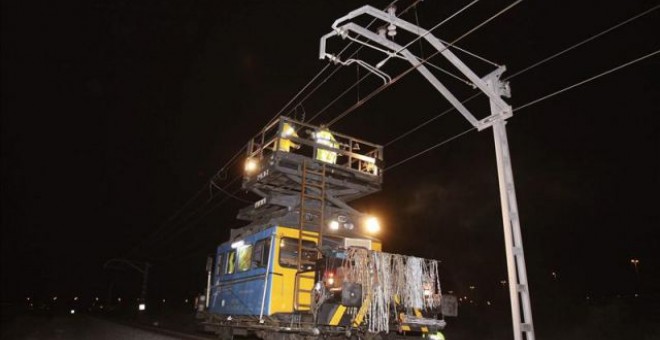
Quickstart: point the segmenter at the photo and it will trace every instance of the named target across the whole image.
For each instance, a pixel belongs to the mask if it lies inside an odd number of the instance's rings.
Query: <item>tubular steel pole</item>
[[[445,45],[430,32],[416,25],[369,6],[364,6],[335,21],[332,32],[322,37],[319,57],[323,59],[331,55],[326,53],[326,39],[337,35],[346,37],[350,31],[378,44],[407,59],[454,107],[460,113],[476,128],[481,131],[490,126],[493,128],[501,202],[510,297],[514,340],[531,340],[535,339],[526,269],[514,182],[508,142],[505,125],[506,119],[512,116],[512,108],[501,98],[510,96],[509,85],[498,78],[505,70],[505,66],[500,66],[492,73],[482,78],[478,76],[454,54],[449,49],[450,45]],[[401,47],[390,40],[352,22],[344,23],[364,13],[401,28],[426,40],[490,99],[491,115],[479,121],[424,65],[426,59],[420,63],[418,58],[407,49],[410,44]]]

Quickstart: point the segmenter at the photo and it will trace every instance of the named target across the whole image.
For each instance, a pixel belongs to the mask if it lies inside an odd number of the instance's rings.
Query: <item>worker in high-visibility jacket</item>
[[[334,137],[327,127],[321,125],[320,129],[314,134],[315,143],[334,148],[339,148],[339,144]],[[337,152],[324,149],[320,148],[316,148],[316,159],[328,163],[335,164],[337,159]]]
[[[282,128],[282,130],[280,134],[280,138],[278,142],[278,151],[290,152],[290,148],[299,149],[300,145],[292,142],[289,138],[292,137],[298,138],[298,135],[293,127],[288,122],[284,122]]]

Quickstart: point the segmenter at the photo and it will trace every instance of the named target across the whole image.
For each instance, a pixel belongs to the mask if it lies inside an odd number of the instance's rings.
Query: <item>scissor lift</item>
[[[320,127],[301,122],[285,117],[280,117],[267,126],[247,144],[247,162],[252,162],[253,169],[246,171],[243,180],[243,188],[263,197],[257,203],[241,210],[237,218],[250,221],[262,221],[277,217],[283,217],[290,212],[300,213],[302,206],[303,213],[324,210],[324,218],[331,218],[343,211],[350,214],[360,214],[346,204],[356,199],[380,191],[382,182],[383,146],[331,131],[339,147],[335,148],[318,143],[311,137]],[[320,160],[317,156],[321,150],[337,153],[337,160],[334,164]],[[286,139],[300,147],[286,151],[281,150],[280,145]],[[291,125],[298,135],[283,137],[285,124]],[[323,189],[308,184],[323,182]],[[322,201],[310,199],[319,195]]]
[[[299,233],[297,255],[298,270],[295,280],[293,307],[297,312],[310,310],[311,306],[301,302],[304,295],[309,296],[312,291],[303,288],[303,281],[314,280],[314,270],[303,266],[303,254],[315,253],[320,258],[324,240],[324,231],[331,221],[344,227],[332,232],[334,236],[353,234],[363,215],[346,204],[358,198],[377,192],[382,188],[383,147],[369,142],[331,131],[334,140],[331,146],[318,143],[313,137],[322,128],[281,116],[267,126],[248,143],[245,175],[243,179],[243,188],[261,196],[261,200],[239,212],[238,218],[250,221],[257,226],[275,224],[298,227]],[[315,240],[316,245],[314,249],[304,247],[303,238]],[[323,156],[334,152],[333,163]]]

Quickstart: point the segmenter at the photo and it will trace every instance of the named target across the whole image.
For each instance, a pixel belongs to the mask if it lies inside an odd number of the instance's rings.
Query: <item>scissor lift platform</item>
[[[303,167],[304,162],[309,170],[320,169],[325,166],[325,181],[327,195],[347,202],[380,191],[382,182],[382,146],[331,131],[339,147],[335,148],[318,143],[309,137],[321,128],[284,117],[280,117],[265,128],[249,142],[247,150],[248,161],[254,162],[254,168],[250,171],[246,171],[243,180],[243,188],[254,192],[264,197],[274,194],[299,194],[301,190]],[[337,153],[337,161],[333,164],[319,159],[318,155],[321,150]],[[279,146],[285,139],[298,146],[285,151]],[[294,128],[296,134],[284,137],[285,123]],[[320,180],[319,175],[311,173],[308,178],[314,180]]]
[[[338,133],[330,131],[334,139],[331,146],[318,143],[312,137],[322,128],[285,117],[280,117],[267,126],[248,142],[246,163],[250,163],[250,168],[245,171],[242,185],[244,189],[254,192],[263,198],[253,205],[242,209],[238,216],[239,219],[254,221],[261,220],[295,210],[320,210],[320,205],[329,213],[341,210],[351,210],[346,203],[361,197],[380,191],[382,182],[383,147],[369,142]],[[323,195],[322,203],[313,201],[302,202],[304,197],[317,197]],[[334,153],[336,162],[328,162],[323,154]],[[310,183],[323,183],[322,188]]]

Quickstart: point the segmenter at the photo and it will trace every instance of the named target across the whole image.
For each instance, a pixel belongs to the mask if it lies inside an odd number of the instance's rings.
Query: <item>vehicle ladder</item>
[[[326,165],[309,160],[304,160],[301,165],[301,181],[299,215],[299,234],[297,252],[297,271],[295,280],[294,297],[294,309],[297,311],[305,311],[311,308],[311,303],[304,303],[304,296],[311,300],[312,289],[314,278],[314,271],[306,268],[303,264],[304,254],[316,254],[315,260],[321,257],[320,250],[322,245],[323,225],[325,218],[326,174]],[[315,240],[316,246],[312,248],[304,246],[304,238]],[[310,282],[308,289],[301,284],[304,281]]]

